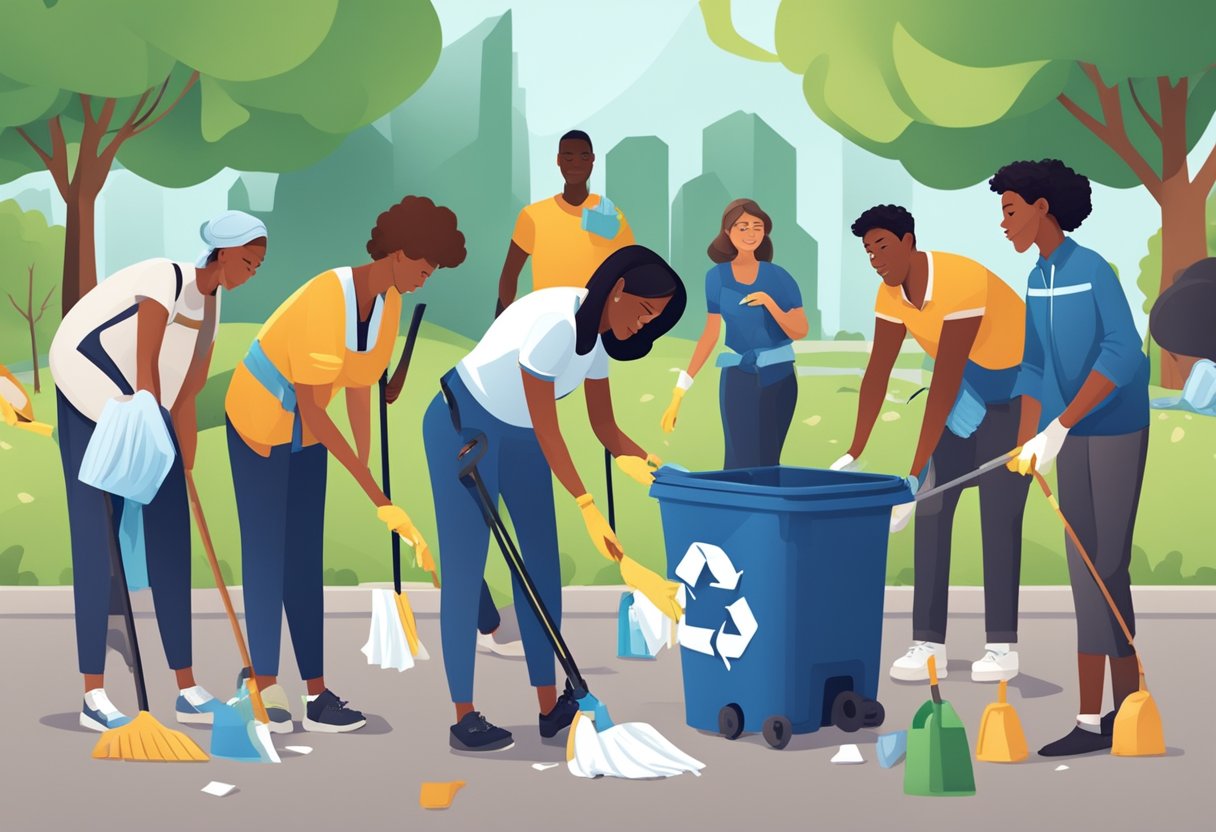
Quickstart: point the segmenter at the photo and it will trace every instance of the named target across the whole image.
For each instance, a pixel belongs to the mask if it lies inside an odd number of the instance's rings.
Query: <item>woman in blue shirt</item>
[[[719,355],[716,365],[722,369],[719,394],[724,433],[726,469],[777,465],[798,397],[792,341],[805,337],[809,328],[798,285],[789,273],[773,263],[772,220],[752,199],[737,199],[725,208],[719,233],[708,248],[709,257],[717,264],[706,275],[707,321],[687,370],[681,372],[670,404],[660,420],[664,432],[674,431],[682,399],[717,344],[724,318],[727,324],[726,345],[730,352]]]
[[[1058,486],[1061,505],[1130,629],[1135,632],[1129,571],[1134,524],[1146,462],[1149,416],[1148,389],[1149,365],[1125,295],[1115,273],[1104,258],[1064,234],[1079,227],[1092,210],[1089,180],[1056,160],[1014,162],[998,171],[989,185],[1001,198],[1004,233],[1019,253],[1036,246],[1040,256],[1028,280],[1025,348],[1021,384],[1023,395],[1019,455],[1009,465],[1020,473],[1045,472],[1059,456]],[[1138,689],[1138,663],[1134,652],[1074,545],[1066,539],[1067,558],[1077,618],[1080,709],[1071,733],[1039,750],[1041,756],[1067,756],[1111,749],[1115,714],[1124,698]],[[1114,710],[1101,716],[1105,670],[1109,656]]]

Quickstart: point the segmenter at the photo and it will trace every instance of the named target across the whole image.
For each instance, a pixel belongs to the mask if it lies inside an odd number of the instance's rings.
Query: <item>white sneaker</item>
[[[1011,680],[1019,674],[1019,657],[1017,652],[1009,649],[1009,644],[985,644],[986,652],[983,658],[972,663],[972,682],[995,682]]]
[[[946,645],[916,640],[904,656],[894,662],[890,670],[890,677],[900,681],[924,681],[929,679],[928,660],[930,656],[935,656],[938,679],[948,677]]]
[[[269,726],[270,733],[281,734],[290,734],[294,732],[294,727],[287,694],[279,683],[268,687],[261,691],[261,696],[270,721]]]
[[[478,631],[477,636],[477,649],[485,652],[504,657],[517,658],[525,655],[521,640],[500,643],[495,640],[493,633],[485,634]]]

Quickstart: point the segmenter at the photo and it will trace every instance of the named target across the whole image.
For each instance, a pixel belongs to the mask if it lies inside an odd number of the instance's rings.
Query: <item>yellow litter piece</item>
[[[449,782],[422,782],[420,793],[420,806],[425,809],[445,809],[449,808],[456,793],[466,785],[466,781],[453,781]]]

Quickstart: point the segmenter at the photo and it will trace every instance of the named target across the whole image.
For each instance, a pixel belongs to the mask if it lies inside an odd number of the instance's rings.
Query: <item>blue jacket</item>
[[[1148,381],[1149,364],[1126,297],[1112,267],[1097,253],[1067,238],[1048,259],[1040,258],[1028,281],[1025,349],[1019,391],[1042,402],[1040,430],[1063,413],[1093,370],[1115,383],[1115,390],[1070,431],[1077,435],[1117,435],[1139,431],[1149,425]]]

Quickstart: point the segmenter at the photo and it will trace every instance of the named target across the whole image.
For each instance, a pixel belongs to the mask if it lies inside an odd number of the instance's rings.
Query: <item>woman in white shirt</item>
[[[219,289],[236,289],[252,277],[266,256],[267,231],[260,219],[240,212],[226,212],[203,226],[201,233],[207,249],[195,265],[162,259],[142,261],[108,276],[81,298],[62,321],[50,347],[49,364],[57,389],[59,442],[64,472],[71,539],[77,647],[85,694],[79,721],[83,727],[103,732],[130,721],[109,700],[103,688],[107,627],[111,604],[110,545],[115,545],[124,500],[79,482],[80,465],[106,402],[147,390],[156,400],[179,453],[153,500],[143,507],[143,534],[147,558],[147,577],[152,590],[163,647],[180,691],[176,707],[179,723],[211,723],[215,699],[195,682],[192,669],[190,566],[191,541],[184,472],[193,467],[197,442],[195,400],[206,381],[219,318]]]
[[[475,495],[459,480],[457,456],[464,439],[454,428],[486,434],[487,450],[477,469],[492,499],[502,497],[510,513],[525,563],[547,610],[560,622],[561,586],[552,480],[554,475],[579,505],[592,543],[603,556],[629,570],[644,569],[628,558],[576,471],[558,424],[556,401],[584,385],[590,423],[598,440],[615,456],[622,470],[646,484],[660,462],[624,434],[614,419],[608,380],[609,360],[632,361],[648,355],[653,342],[676,325],[686,306],[685,287],[677,274],[656,253],[635,244],[614,252],[600,265],[585,288],[561,287],[536,291],[507,307],[472,351],[441,382],[442,389],[425,414],[423,432],[438,522],[439,545],[445,567],[440,610],[444,663],[457,721],[451,728],[450,745],[460,751],[496,751],[513,745],[511,733],[490,723],[473,708],[472,695],[479,598],[490,534]],[[517,598],[519,622],[531,682],[538,692],[540,733],[548,739],[569,726],[578,708],[568,694],[557,697],[552,649],[536,616]]]

